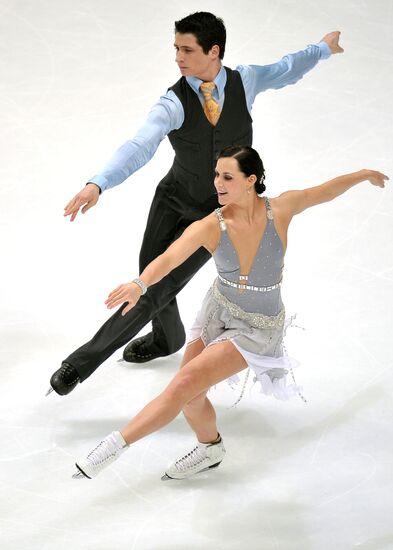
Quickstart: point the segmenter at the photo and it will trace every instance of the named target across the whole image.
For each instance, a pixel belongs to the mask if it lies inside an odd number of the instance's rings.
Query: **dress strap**
[[[218,219],[221,232],[226,231],[226,225],[225,220],[223,216],[220,208],[218,208],[213,211]]]
[[[266,209],[267,217],[270,220],[274,220],[273,211],[271,207],[270,202],[268,197],[264,197]]]

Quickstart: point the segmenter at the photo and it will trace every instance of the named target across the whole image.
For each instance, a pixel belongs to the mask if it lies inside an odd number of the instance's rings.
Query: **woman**
[[[168,424],[182,411],[198,440],[197,447],[170,466],[163,478],[182,479],[201,471],[218,466],[226,453],[217,429],[215,410],[206,395],[210,387],[221,381],[234,376],[248,366],[254,370],[266,393],[273,393],[278,397],[286,398],[297,391],[296,386],[286,387],[286,360],[281,351],[285,317],[280,290],[288,227],[293,217],[308,208],[335,198],[360,182],[367,180],[382,188],[388,177],[377,171],[363,170],[336,178],[318,186],[298,191],[289,191],[271,200],[259,196],[265,191],[263,164],[257,152],[249,147],[230,147],[221,152],[217,162],[215,184],[221,208],[203,219],[194,223],[161,255],[148,265],[139,278],[118,287],[109,294],[106,304],[111,309],[127,301],[121,314],[126,315],[135,305],[148,286],[156,283],[178,266],[202,245],[214,256],[219,276],[206,296],[191,332],[191,338],[186,348],[180,370],[162,393],[138,413],[121,431],[110,434],[84,459],[78,460],[76,478],[93,477],[120,456],[129,445]]]

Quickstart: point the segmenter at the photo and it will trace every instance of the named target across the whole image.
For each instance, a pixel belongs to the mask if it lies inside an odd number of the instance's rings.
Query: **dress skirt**
[[[201,338],[205,346],[214,345],[227,340],[231,341],[243,357],[254,374],[254,381],[259,382],[261,391],[264,395],[271,395],[280,400],[286,400],[301,393],[302,388],[296,385],[293,375],[292,369],[298,366],[298,362],[284,353],[283,340],[286,329],[290,324],[285,318],[285,311],[283,310],[276,316],[268,316],[258,313],[246,312],[225,297],[218,289],[216,280],[206,295],[189,334],[188,344]],[[236,374],[227,380],[229,384],[235,384],[240,380]],[[287,374],[291,375],[292,383],[288,383]]]

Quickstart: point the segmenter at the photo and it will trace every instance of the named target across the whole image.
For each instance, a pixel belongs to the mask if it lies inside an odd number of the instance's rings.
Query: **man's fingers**
[[[90,209],[92,205],[90,205],[92,204],[88,202],[82,209],[81,211],[83,215],[87,210],[89,210]]]
[[[64,208],[65,211],[69,210],[73,205],[75,201],[75,196]]]
[[[98,199],[99,192],[99,188],[93,184],[89,187],[89,186],[73,197],[73,199],[65,206],[64,211],[64,216],[71,216],[71,221],[73,221],[80,209],[82,214],[86,213],[89,209],[97,203]]]
[[[74,197],[67,205],[64,209],[66,213],[71,213],[75,208],[76,206],[79,210],[79,208],[83,202],[79,197]]]
[[[330,33],[329,33],[323,37],[322,41],[326,42],[330,49],[333,54],[339,53],[343,53],[345,51],[344,50],[339,44],[340,37],[341,33],[340,31],[334,31]]]
[[[70,215],[74,215],[73,216],[74,219],[76,215],[79,211],[80,207],[82,203],[78,202],[76,202],[72,207],[65,209],[64,214],[65,217]]]
[[[333,34],[333,45],[335,49],[335,53],[343,53],[344,51],[344,50],[339,44],[340,37],[341,33],[340,31],[335,31]]]
[[[79,198],[75,198],[67,205],[65,209],[64,216],[67,216],[71,215],[71,220],[69,221],[73,221],[78,213],[81,208],[81,211],[82,215],[94,205],[89,201],[83,200]],[[84,205],[82,209],[82,205]]]

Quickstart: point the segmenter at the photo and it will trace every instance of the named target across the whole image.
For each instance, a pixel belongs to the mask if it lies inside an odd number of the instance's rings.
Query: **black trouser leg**
[[[175,296],[210,257],[209,253],[202,247],[180,266],[158,283],[150,287],[147,293],[128,314],[123,317],[121,313],[124,305],[104,324],[92,339],[67,357],[65,361],[75,367],[81,380],[85,380],[117,349],[125,344],[131,339],[151,320],[161,313],[160,324],[167,324],[162,332],[169,337],[171,343],[167,344],[169,351],[178,338],[178,330],[182,331],[181,339],[184,343],[184,331],[176,304]],[[190,222],[181,218],[179,214],[162,202],[162,191],[158,188],[150,211],[146,230],[141,251],[141,263],[147,263],[163,252],[174,239]],[[167,308],[166,312],[162,313]]]
[[[139,270],[141,274],[148,264],[167,249],[170,244],[177,238],[190,223],[184,221],[179,213],[168,206],[163,190],[159,187],[153,200],[149,214],[139,256]],[[154,343],[155,348],[164,354],[171,354],[181,348],[185,340],[185,332],[178,308],[176,298],[172,298],[161,310],[159,314],[157,310],[151,318],[153,333],[147,342],[149,346]]]
[[[134,308],[123,317],[120,312],[125,306],[124,304],[100,329],[91,340],[71,354],[65,361],[75,367],[82,382],[87,378],[116,350],[128,342],[155,316],[172,301],[177,294],[211,256],[205,249],[201,248],[179,267],[157,284],[150,287],[146,295],[142,296]]]

